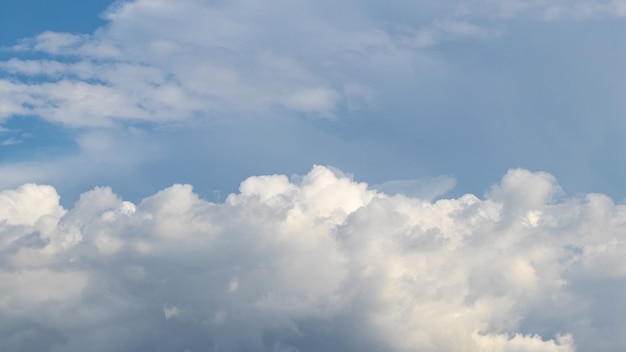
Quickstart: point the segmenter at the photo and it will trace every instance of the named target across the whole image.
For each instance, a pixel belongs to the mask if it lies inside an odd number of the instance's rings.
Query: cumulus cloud
[[[1,275],[0,345],[3,350],[74,351],[148,350],[231,351],[249,350],[282,351],[352,350],[375,351],[569,351],[620,350],[624,328],[621,302],[626,272],[624,235],[626,208],[601,194],[567,197],[551,174],[513,169],[483,197],[472,195],[434,201],[379,192],[333,169],[316,165],[307,175],[290,179],[283,175],[255,176],[242,182],[238,193],[229,195],[222,204],[202,200],[189,185],[175,184],[136,204],[120,199],[110,188],[96,188],[83,194],[71,210],[59,207],[59,196],[52,187],[30,184],[0,192]]]

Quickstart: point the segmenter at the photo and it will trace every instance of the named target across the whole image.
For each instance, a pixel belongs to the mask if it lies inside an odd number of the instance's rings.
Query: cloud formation
[[[103,15],[109,23],[90,34],[46,32],[8,48],[13,58],[0,62],[0,120],[35,115],[57,126],[68,126],[77,150],[52,160],[22,160],[0,164],[0,184],[50,183],[57,187],[27,184],[0,193],[0,350],[71,351],[161,350],[216,351],[614,351],[626,344],[622,295],[626,288],[623,238],[626,209],[603,194],[565,195],[552,175],[513,168],[483,196],[441,197],[457,183],[452,176],[413,180],[421,163],[448,175],[463,167],[477,178],[510,165],[557,165],[587,186],[586,174],[612,175],[621,189],[618,175],[595,165],[624,165],[618,159],[623,128],[620,69],[619,55],[599,55],[608,48],[620,50],[603,31],[573,24],[578,20],[625,16],[623,1],[507,1],[387,2],[384,8],[358,1],[265,1],[135,0],[118,2]],[[60,206],[62,188],[106,183],[127,196],[134,187],[142,197],[174,179],[190,182],[206,177],[197,187],[232,181],[233,169],[248,175],[243,166],[288,173],[309,162],[361,165],[369,179],[408,178],[367,186],[334,169],[317,166],[303,177],[259,176],[244,180],[238,193],[217,204],[204,199],[212,190],[177,184],[133,204],[104,187],[85,192],[73,207]],[[27,144],[17,131],[35,126],[27,123],[14,131],[0,126],[1,145]],[[463,41],[499,41],[493,45],[447,45]],[[512,22],[521,25],[511,40],[502,40]],[[558,20],[570,26],[549,27]]]
[[[548,19],[591,18],[602,16],[623,16],[626,12],[621,1],[604,2],[588,1],[456,1],[436,6],[392,2],[388,11],[382,12],[372,4],[349,2],[339,5],[325,1],[316,2],[275,0],[261,4],[245,0],[217,3],[194,0],[138,0],[115,2],[103,16],[109,23],[92,34],[45,32],[13,46],[12,53],[23,58],[14,58],[0,63],[6,77],[0,81],[0,118],[22,115],[36,115],[57,123],[77,127],[110,125],[119,120],[170,122],[201,116],[205,118],[213,114],[280,111],[332,119],[372,103],[381,79],[405,79],[408,73],[432,68],[432,60],[419,50],[445,41],[490,38],[502,34],[501,20],[516,17]],[[40,59],[27,58],[33,54],[43,55]],[[415,15],[413,20],[406,18],[407,14]]]
[[[620,350],[624,327],[621,302],[626,272],[623,235],[626,224],[626,208],[603,195],[565,196],[553,175],[521,169],[511,170],[482,198],[469,194],[458,198],[433,201],[377,192],[335,170],[316,165],[306,176],[290,178],[280,175],[250,177],[241,184],[239,193],[229,195],[223,203],[211,203],[195,195],[190,185],[175,184],[136,204],[122,200],[108,188],[96,188],[83,194],[71,210],[59,207],[59,196],[52,187],[32,184],[0,192],[0,223],[2,260],[0,274],[0,347],[4,350],[73,351],[149,350],[228,351],[254,350],[273,351],[361,350],[366,351],[571,351]]]
[[[468,183],[459,185],[470,192],[482,192],[492,180],[483,181],[482,173],[494,174],[518,166],[549,171],[559,176],[565,187],[576,192],[600,191],[622,198],[625,192],[619,181],[626,172],[621,155],[624,124],[622,47],[611,34],[620,31],[621,21],[610,20],[625,15],[620,1],[499,1],[485,0],[433,2],[392,1],[381,4],[353,0],[343,2],[270,0],[261,5],[247,0],[223,2],[192,0],[170,1],[118,1],[101,15],[107,22],[92,33],[44,32],[3,49],[3,59],[0,63],[0,125],[38,116],[59,129],[76,145],[54,156],[57,162],[32,165],[32,154],[24,153],[18,163],[1,162],[0,184],[13,187],[26,182],[50,183],[67,194],[59,182],[68,166],[95,160],[80,139],[94,129],[109,128],[112,146],[125,142],[128,128],[179,128],[189,134],[201,131],[235,145],[247,145],[253,130],[264,128],[299,137],[276,140],[272,134],[256,139],[255,151],[272,144],[289,151],[301,150],[303,163],[297,167],[247,169],[233,179],[266,172],[302,173],[313,163],[337,165],[377,184],[390,179],[408,179],[445,174],[456,176]],[[188,156],[195,152],[180,149],[190,138],[169,130],[158,137],[176,157],[186,152],[188,165],[209,164],[216,169],[232,169],[232,162]],[[109,180],[88,176],[80,191],[95,184],[113,185],[118,192],[132,196],[114,182],[112,168],[97,161],[81,170],[103,169]],[[28,150],[36,148],[37,139],[3,135],[4,150]],[[150,157],[130,165],[129,174],[142,174],[137,165],[159,164],[164,169],[177,170],[167,160]],[[173,182],[193,182],[182,172],[156,187],[143,190],[142,197]],[[269,158],[256,156],[238,160],[236,165],[270,164]],[[357,161],[374,150],[386,154],[375,161]],[[217,132],[225,120],[233,121],[240,126]],[[200,142],[199,149],[222,148],[216,143]],[[393,159],[400,161],[387,168],[372,165]],[[316,151],[324,148],[342,150],[322,155]],[[303,133],[319,136],[311,139],[301,138]],[[578,177],[565,177],[573,171]],[[490,153],[490,158],[475,158]],[[225,176],[215,174],[213,181]]]

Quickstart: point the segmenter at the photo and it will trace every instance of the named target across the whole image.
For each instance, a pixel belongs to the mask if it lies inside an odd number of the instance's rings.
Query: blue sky
[[[80,351],[98,341],[117,341],[117,346],[102,344],[102,350],[153,350],[161,341],[149,331],[169,331],[172,349],[304,351],[313,350],[405,350],[590,351],[594,345],[619,350],[626,325],[599,297],[618,294],[624,285],[626,144],[624,140],[626,79],[625,3],[620,0],[521,0],[373,1],[247,0],[217,1],[191,0],[59,1],[25,0],[0,4],[0,229],[7,240],[0,244],[8,259],[1,273],[9,283],[0,288],[23,293],[0,303],[25,313],[5,318],[0,330],[7,338],[3,349],[20,350],[28,343],[19,338],[19,320],[35,334],[37,350]],[[65,304],[40,325],[31,316],[49,302]],[[177,275],[171,282],[212,293],[207,298],[163,284]],[[52,287],[45,298],[36,293],[46,289],[30,281],[67,283],[67,288]],[[63,308],[82,312],[76,322],[61,322]],[[145,327],[135,335],[117,331],[113,323]],[[95,301],[112,309],[87,319]],[[103,334],[87,334],[79,322],[83,317]],[[161,288],[144,301],[138,298],[153,284]],[[326,320],[336,325],[336,335],[321,328]],[[317,289],[299,278],[310,276],[321,283]],[[168,263],[194,269],[178,274]],[[206,258],[214,267],[193,271]],[[321,255],[328,265],[312,270]],[[247,321],[243,336],[233,328]],[[424,289],[432,283],[442,297]],[[422,315],[437,323],[425,328]],[[366,344],[358,338],[365,332],[372,338]],[[374,286],[370,294],[354,293]]]
[[[0,39],[3,45],[12,45],[17,41],[24,38],[34,36],[47,30],[70,32],[90,33],[106,22],[98,16],[113,2],[109,0],[96,0],[87,2],[74,0],[62,0],[53,2],[34,0],[27,0],[16,2],[3,3],[1,17],[2,21]]]

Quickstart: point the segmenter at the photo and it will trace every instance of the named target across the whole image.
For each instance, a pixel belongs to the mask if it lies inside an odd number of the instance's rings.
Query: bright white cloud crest
[[[564,197],[552,175],[512,169],[483,199],[472,195],[435,201],[385,195],[328,168],[316,166],[305,176],[291,180],[281,175],[251,177],[242,183],[239,191],[218,205],[199,198],[189,185],[174,185],[134,205],[118,198],[109,188],[98,188],[83,194],[72,210],[65,211],[58,205],[59,197],[50,186],[27,185],[0,193],[0,210],[3,258],[0,285],[0,345],[3,350],[74,351],[148,350],[279,351],[345,350],[432,351],[592,351],[597,345],[618,351],[621,341],[621,289],[626,284],[623,237],[626,224],[626,208],[604,196]]]

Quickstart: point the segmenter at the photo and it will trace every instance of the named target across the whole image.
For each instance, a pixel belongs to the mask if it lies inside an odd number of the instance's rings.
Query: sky
[[[0,349],[19,351],[416,351],[569,351],[624,350],[626,327],[621,301],[626,288],[626,159],[625,124],[626,64],[626,2],[619,0],[490,0],[408,1],[214,0],[23,0],[0,3]]]

